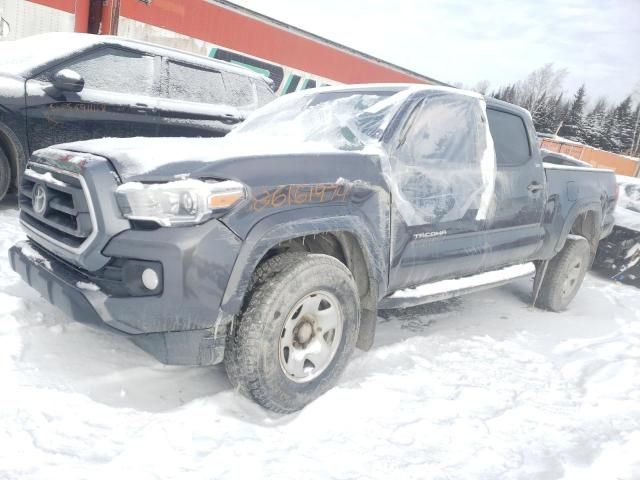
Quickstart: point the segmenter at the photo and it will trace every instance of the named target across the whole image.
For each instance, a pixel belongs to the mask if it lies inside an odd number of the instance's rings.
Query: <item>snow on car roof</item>
[[[227,71],[241,74],[250,77],[263,79],[264,76],[250,69],[223,61],[161,45],[117,36],[62,32],[51,32],[49,33],[39,34],[13,41],[0,41],[0,69],[15,74],[31,71],[41,66],[83,51],[97,45],[114,45],[129,46],[160,55],[170,52],[172,58],[207,65],[214,65]]]
[[[87,34],[57,33],[47,33],[28,37],[13,41],[0,41],[0,69],[9,73],[16,74],[31,70],[50,61],[63,58],[75,52],[80,52],[96,44],[99,37]]]

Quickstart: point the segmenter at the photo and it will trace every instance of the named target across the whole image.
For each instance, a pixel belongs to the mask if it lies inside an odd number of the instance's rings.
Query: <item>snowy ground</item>
[[[543,479],[640,479],[640,291],[590,275],[569,311],[561,315],[528,308],[531,284],[528,280],[453,301],[383,314],[376,347],[367,354],[359,351],[337,387],[295,416],[272,415],[232,391],[222,368],[181,368],[162,366],[126,340],[76,324],[43,301],[11,271],[4,251],[21,237],[14,208],[6,201],[0,212],[0,479],[228,478],[324,478]]]

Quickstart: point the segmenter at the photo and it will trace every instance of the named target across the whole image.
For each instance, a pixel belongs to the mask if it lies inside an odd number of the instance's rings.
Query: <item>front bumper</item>
[[[89,289],[83,283],[96,283],[90,273],[81,271],[42,249],[32,241],[19,242],[8,251],[12,267],[24,280],[52,304],[77,321],[126,336],[164,363],[187,365],[208,365],[221,362],[224,351],[225,328],[215,331],[216,321],[219,317],[221,300],[239,247],[239,240],[221,223],[213,221],[196,227],[123,232],[111,240],[104,251],[108,256],[161,262],[164,274],[163,292],[155,296],[112,296],[99,289]]]

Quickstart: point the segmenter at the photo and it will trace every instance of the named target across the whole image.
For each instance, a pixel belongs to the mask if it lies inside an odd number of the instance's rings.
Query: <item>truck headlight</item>
[[[116,200],[124,217],[131,220],[153,221],[165,227],[195,224],[203,222],[216,215],[222,213],[246,198],[246,192],[243,184],[233,181],[210,182],[193,179],[187,179],[164,183],[145,184],[138,182],[127,182],[116,188]]]

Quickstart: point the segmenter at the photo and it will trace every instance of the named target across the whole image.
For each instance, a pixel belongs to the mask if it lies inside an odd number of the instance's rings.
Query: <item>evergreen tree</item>
[[[632,103],[631,96],[628,96],[617,106],[614,113],[615,119],[615,126],[613,133],[617,142],[617,153],[629,153],[632,149],[634,125],[634,120],[632,112]]]
[[[609,151],[615,152],[619,151],[620,144],[616,134],[618,127],[616,112],[617,108],[610,108],[606,113],[604,118],[601,139],[599,148]]]
[[[633,136],[631,152],[631,156],[640,156],[640,101],[635,110],[633,117]]]
[[[605,119],[608,106],[605,98],[599,98],[593,108],[586,116],[584,120],[584,139],[585,143],[597,148],[603,148],[603,139],[605,127]]]
[[[583,112],[586,101],[586,91],[584,83],[576,93],[570,108],[561,128],[560,127],[559,135],[580,142],[584,141],[584,135]]]

